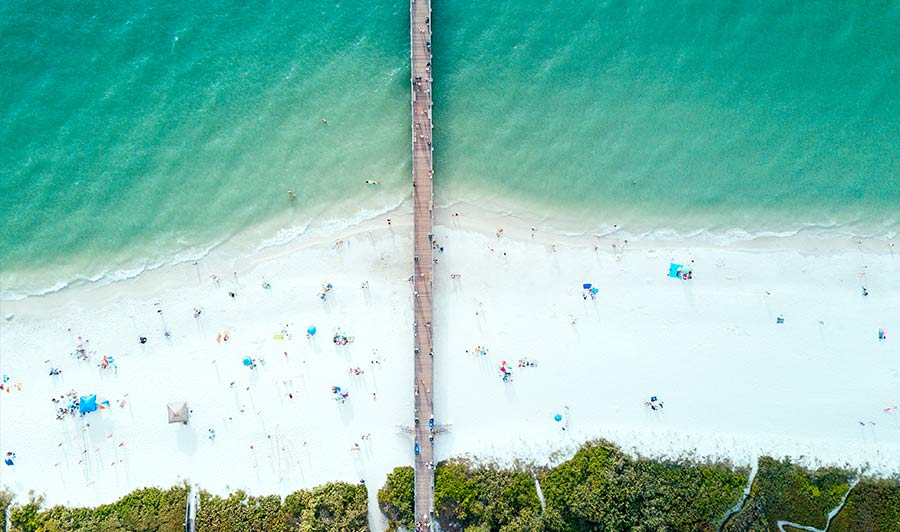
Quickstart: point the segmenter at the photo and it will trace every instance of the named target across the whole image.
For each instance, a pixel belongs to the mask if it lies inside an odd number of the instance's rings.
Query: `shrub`
[[[328,532],[332,531],[353,532],[364,532],[368,530],[367,515],[368,496],[365,486],[358,484],[354,485],[345,483],[330,483],[313,489],[295,492],[285,498],[284,509],[288,517],[289,530],[298,530],[304,532]]]
[[[677,462],[665,462],[630,458],[611,444],[600,442],[585,445],[574,457],[545,474],[541,480],[548,511],[545,515],[547,529],[559,532],[577,532],[593,530],[622,531],[643,531],[672,530],[705,532],[714,530],[726,511],[736,503],[747,480],[746,473],[736,471],[724,464],[696,464]]]
[[[378,492],[377,496],[380,510],[388,517],[388,532],[394,532],[399,525],[411,531],[414,527],[415,516],[414,511],[414,469],[409,466],[395,468],[387,477],[386,483]]]
[[[14,495],[9,491],[5,489],[0,489],[0,513],[3,517],[0,521],[0,532],[7,532],[5,514],[6,516],[6,511],[11,505]]]
[[[30,494],[28,503],[21,506],[14,505],[11,510],[11,532],[182,532],[186,500],[188,491],[184,485],[163,490],[156,488],[146,488],[137,490],[113,503],[92,508],[71,508],[58,505],[42,511],[44,499]]]
[[[341,483],[331,483],[314,489],[295,492],[289,495],[283,503],[279,495],[253,497],[240,490],[223,498],[201,491],[196,523],[198,532],[254,532],[264,530],[268,532],[363,532],[367,530],[367,493],[364,486]],[[178,486],[164,490],[153,488],[139,489],[111,504],[90,508],[72,508],[61,506],[42,509],[44,498],[30,494],[28,504],[11,506],[11,532],[184,532],[185,507],[189,490],[187,486]],[[9,504],[8,494],[0,491],[0,503]]]
[[[33,492],[29,492],[29,502],[24,505],[14,505],[10,510],[10,524],[12,532],[35,532],[41,527],[40,509],[43,504],[44,500],[43,496],[37,496]]]
[[[851,490],[845,505],[832,520],[828,532],[855,532],[859,531],[874,532],[900,532],[900,480],[877,480],[863,479]]]
[[[747,481],[747,474],[724,464],[698,464],[630,458],[611,444],[591,443],[586,445],[571,459],[539,476],[547,507],[542,510],[532,475],[520,469],[503,469],[456,460],[438,463],[435,478],[435,514],[443,530],[466,532],[508,532],[653,531],[666,530],[713,532],[727,510],[737,502]],[[400,521],[399,504],[384,505],[393,493],[407,505],[407,527],[412,525],[413,473],[411,468],[398,469],[378,497],[394,528]],[[401,483],[409,490],[398,494]]]
[[[281,498],[277,496],[267,496],[257,497],[249,496],[241,490],[222,498],[201,490],[200,495],[200,505],[196,518],[196,528],[198,532],[217,532],[221,531],[248,532],[263,530],[274,532],[286,532],[288,519],[281,503]]]
[[[363,532],[367,530],[367,491],[363,485],[335,482],[309,490],[302,490],[291,493],[282,502],[279,496],[252,497],[240,490],[224,499],[202,491],[196,524],[198,532],[247,532],[264,530],[268,532],[338,532]]]
[[[505,526],[510,525],[522,514],[526,512],[536,516],[540,511],[540,503],[538,499],[533,477],[525,471],[484,466],[473,466],[463,461],[449,461],[438,464],[435,474],[435,515],[444,530],[468,530],[475,525],[487,527],[486,530],[498,530]]]
[[[821,529],[825,527],[828,513],[839,505],[842,498],[849,488],[850,472],[834,468],[824,468],[812,471],[794,464],[787,458],[779,461],[769,457],[759,457],[759,467],[745,508],[728,521],[724,532],[741,532],[760,529],[760,523],[765,523],[764,530],[777,531],[777,521],[783,520]]]

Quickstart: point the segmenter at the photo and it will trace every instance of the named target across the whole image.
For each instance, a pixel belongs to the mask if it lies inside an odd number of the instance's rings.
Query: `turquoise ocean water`
[[[765,2],[729,5],[708,1],[448,1],[434,2],[436,185],[439,197],[526,207],[595,224],[618,222],[648,232],[673,228],[685,234],[704,230],[791,231],[804,227],[871,236],[892,236],[900,227],[900,7],[897,2]],[[373,213],[399,202],[409,192],[408,3],[388,0],[164,3],[148,7],[146,2],[84,3],[11,0],[0,5],[0,274],[6,297],[56,286],[79,276],[89,278],[181,253],[187,257],[252,225],[274,220],[281,225],[303,224],[314,217],[358,214],[334,207],[342,202]],[[382,181],[381,188],[362,185],[370,177]],[[298,194],[295,202],[285,199],[289,188]]]
[[[804,226],[831,228],[851,227],[854,233],[877,235],[895,234],[900,226],[900,31],[900,3],[891,0],[870,2],[788,1],[735,2],[667,0],[538,2],[504,1],[473,3],[458,0],[435,3],[440,29],[434,40],[441,57],[434,62],[437,125],[436,180],[473,199],[470,189],[493,198],[564,204],[570,218],[625,224],[643,232],[675,227],[684,232],[741,228],[753,233],[763,231],[790,232]]]

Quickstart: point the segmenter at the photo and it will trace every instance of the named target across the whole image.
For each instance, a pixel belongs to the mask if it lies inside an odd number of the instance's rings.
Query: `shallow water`
[[[826,227],[854,225],[865,234],[885,234],[900,227],[900,53],[900,5],[895,2],[855,3],[811,2],[764,2],[735,5],[718,2],[656,1],[578,1],[564,3],[503,1],[473,4],[461,1],[436,2],[435,66],[436,122],[436,184],[463,198],[529,202],[565,208],[571,218],[613,220],[647,231],[673,227],[686,231],[739,227],[751,231],[794,230],[805,224]]]
[[[892,237],[900,228],[900,34],[900,5],[894,2],[725,5],[714,2],[599,2],[580,0],[560,4],[532,1],[465,2],[453,0],[434,4],[436,186],[440,199],[529,208],[591,225],[619,223],[638,233],[673,231],[690,234],[740,229],[748,235],[772,230],[784,235],[805,227],[829,234]],[[147,7],[134,1],[98,6],[22,1],[5,3],[0,18],[0,243],[4,292],[61,282],[76,275],[91,278],[114,267],[138,270],[161,256],[196,256],[244,228],[272,219],[283,225],[300,225],[334,211],[341,199],[371,211],[397,204],[409,192],[408,3],[392,0],[294,3],[277,0],[260,6],[229,2]],[[380,179],[382,187],[365,187],[365,179]]]
[[[407,93],[408,89],[407,4],[395,1],[299,4],[283,1],[245,7],[239,1],[146,7],[146,3],[128,1],[91,9],[81,4],[32,2],[6,3],[0,22],[3,89],[0,93],[0,165],[3,269],[22,269],[48,262],[77,265],[76,271],[100,269],[133,256],[173,253],[192,246],[204,247],[262,219],[296,211],[299,220],[350,194],[361,194],[361,206],[387,204],[399,195],[409,169]],[[364,186],[365,179],[381,180],[382,188]],[[294,190],[298,199],[288,202],[287,190]]]

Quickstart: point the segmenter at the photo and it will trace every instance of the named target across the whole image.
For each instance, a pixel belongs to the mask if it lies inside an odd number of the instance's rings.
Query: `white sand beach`
[[[435,346],[436,412],[451,428],[437,443],[441,458],[465,454],[507,462],[513,459],[546,463],[568,458],[583,441],[601,436],[638,455],[728,458],[745,465],[761,454],[793,457],[805,463],[844,464],[876,474],[894,475],[900,468],[900,345],[890,333],[900,327],[900,253],[884,241],[844,242],[783,238],[719,245],[702,241],[662,242],[589,237],[559,238],[519,223],[494,217],[490,232],[482,215],[472,224],[465,213],[434,232],[443,247],[436,273]],[[670,261],[693,267],[693,279],[686,281],[667,277]],[[596,299],[584,299],[583,282],[599,288]],[[511,372],[511,382],[503,383],[499,367],[505,359]],[[644,404],[655,395],[664,407],[654,410]],[[518,367],[522,358],[536,362],[536,367]],[[478,345],[488,348],[485,357],[473,353]],[[887,332],[887,340],[878,340],[879,328]]]
[[[364,225],[329,242],[312,240],[268,249],[232,262],[216,258],[148,272],[138,278],[95,289],[86,285],[39,298],[3,303],[3,321],[2,370],[14,389],[0,398],[2,449],[16,452],[15,466],[3,469],[2,484],[23,495],[30,489],[46,493],[48,502],[87,505],[110,501],[138,487],[190,481],[218,494],[242,488],[251,493],[285,493],[335,480],[357,482],[363,478],[376,490],[392,466],[409,463],[412,445],[397,427],[411,422],[411,296],[406,271],[411,259],[408,231],[368,233]],[[110,400],[110,408],[57,421],[53,399],[74,389],[78,396],[96,394]],[[189,425],[168,424],[166,403],[184,400],[191,411]],[[79,335],[89,341],[90,361],[73,358]],[[354,340],[346,346],[335,346],[332,338],[337,329]],[[103,355],[113,355],[117,370],[99,368]],[[344,404],[335,400],[332,385],[350,393]],[[324,282],[334,285],[325,302],[319,297]],[[254,358],[255,370],[243,365],[245,355]],[[316,336],[307,339],[308,326],[316,325]],[[349,375],[349,368],[361,368],[362,375]],[[63,370],[59,376],[48,375],[53,367]],[[229,340],[216,342],[226,332]]]
[[[758,454],[801,458],[807,463],[844,464],[886,476],[900,472],[900,410],[886,410],[900,403],[900,254],[885,241],[831,241],[788,238],[717,244],[707,241],[656,241],[586,236],[566,237],[525,221],[450,208],[436,212],[435,242],[445,250],[435,254],[435,393],[438,459],[467,455],[507,462],[517,460],[550,463],[566,458],[585,440],[602,436],[637,454],[664,456],[710,456],[748,465]],[[284,493],[334,480],[367,481],[373,508],[376,492],[393,466],[412,464],[414,443],[401,427],[412,423],[411,211],[405,204],[392,213],[355,226],[327,238],[306,237],[235,258],[223,253],[102,287],[80,286],[46,296],[2,303],[0,372],[9,378],[0,397],[0,450],[16,452],[15,466],[2,466],[0,482],[24,497],[28,490],[46,494],[48,502],[90,505],[111,501],[138,487],[189,481],[213,492]],[[55,399],[71,390],[108,399],[109,408],[57,420]],[[166,404],[184,399],[191,411],[188,426],[167,423]],[[672,261],[693,270],[691,281],[666,276]],[[88,340],[89,362],[72,357],[79,336]],[[349,346],[335,346],[331,339],[337,329],[354,338]],[[117,370],[98,368],[104,355],[113,355]],[[331,386],[350,392],[346,402],[336,401]],[[598,288],[596,299],[585,298],[583,282]],[[511,369],[510,383],[501,380],[501,360]],[[325,302],[319,296],[323,282],[334,285]],[[307,340],[307,326],[316,325],[318,334]],[[255,369],[243,365],[245,355],[253,358]]]

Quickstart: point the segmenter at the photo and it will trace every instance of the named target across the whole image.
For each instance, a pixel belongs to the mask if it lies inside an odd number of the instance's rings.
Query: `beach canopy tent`
[[[674,263],[670,263],[669,277],[676,278],[681,278],[680,273],[684,265]]]
[[[96,411],[98,409],[97,398],[95,394],[83,396],[79,398],[79,412],[83,414],[84,413],[88,413]]]
[[[173,402],[167,404],[169,423],[187,423],[188,419],[188,409],[185,401],[179,401]]]

